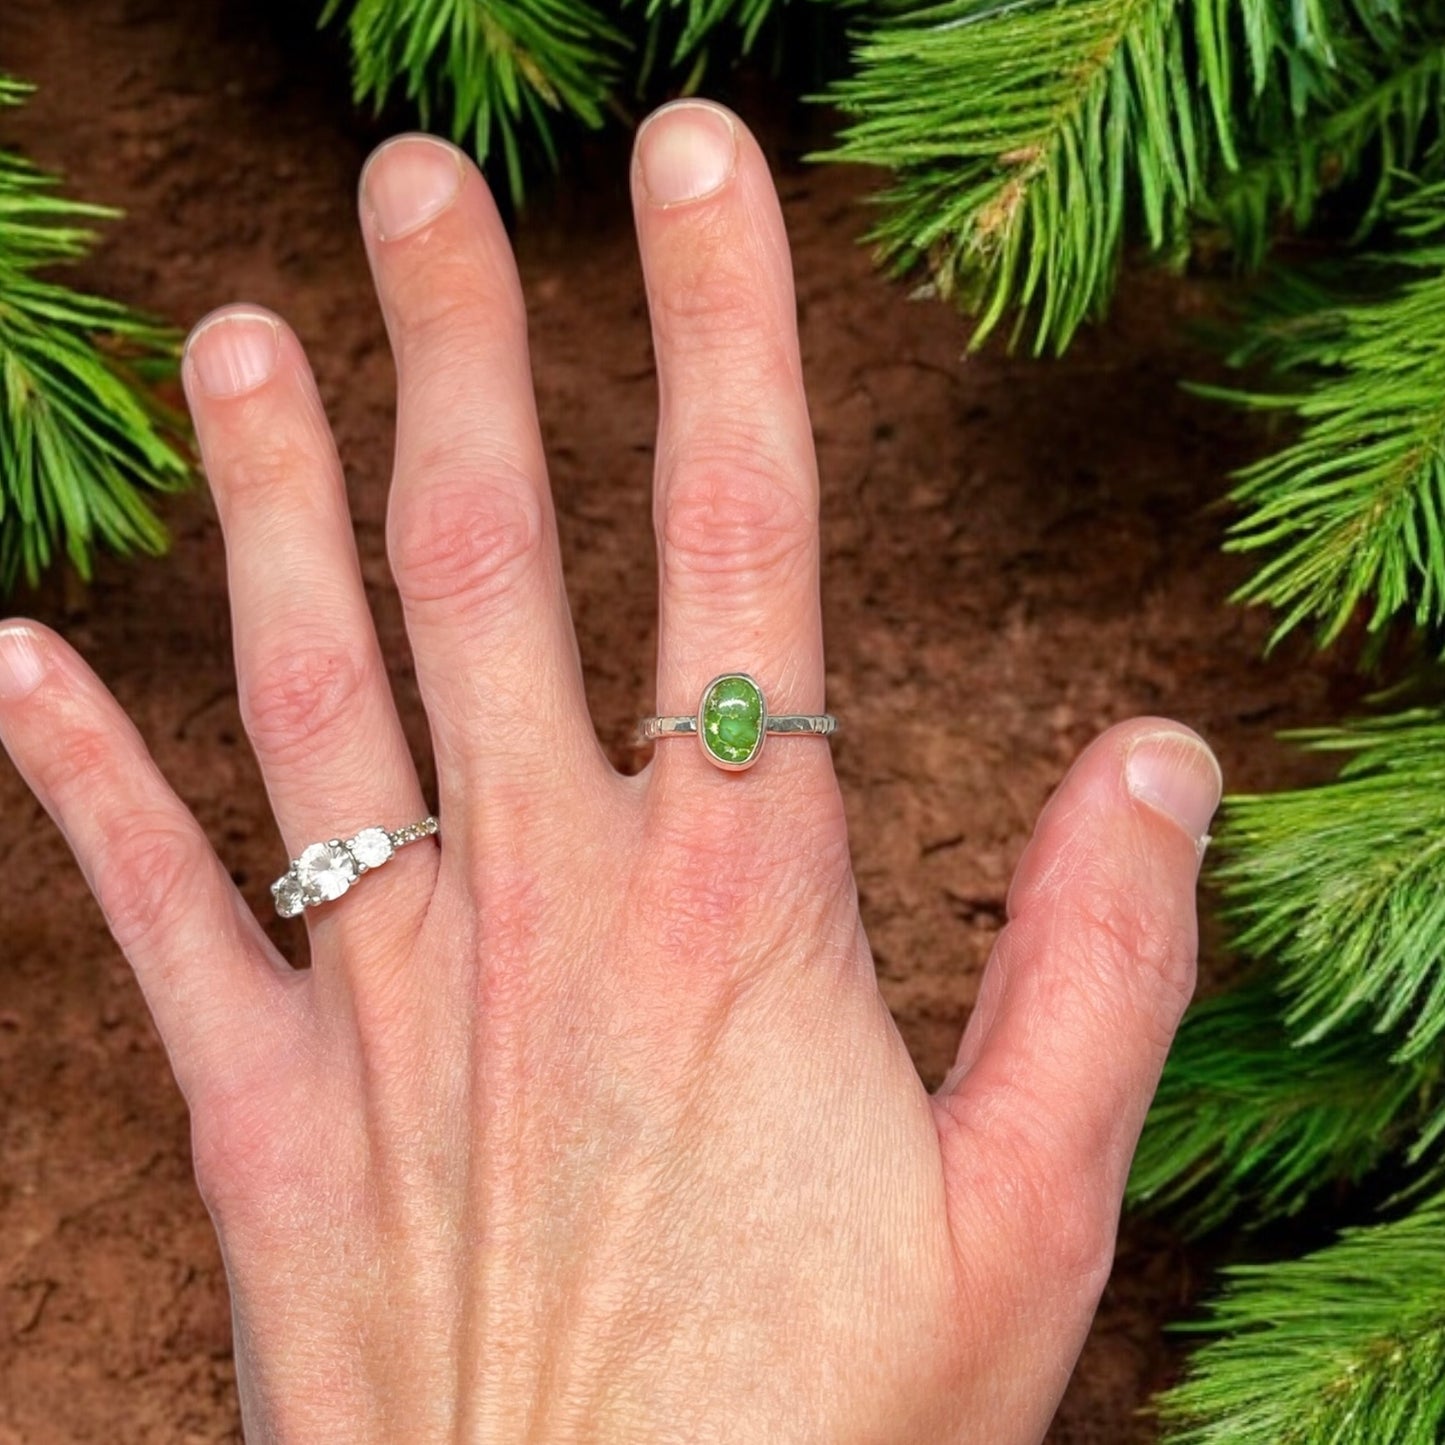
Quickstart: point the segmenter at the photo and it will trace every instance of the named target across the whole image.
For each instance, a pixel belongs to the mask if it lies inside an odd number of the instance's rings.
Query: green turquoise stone
[[[745,765],[754,759],[763,741],[764,704],[761,691],[751,679],[740,675],[728,675],[715,681],[705,694],[700,711],[700,736],[709,754],[718,761],[734,766]]]

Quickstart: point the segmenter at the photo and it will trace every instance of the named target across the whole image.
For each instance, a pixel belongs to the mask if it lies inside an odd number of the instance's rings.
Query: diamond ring
[[[828,736],[837,730],[837,719],[831,714],[770,714],[761,686],[749,673],[731,672],[718,675],[704,688],[696,714],[648,716],[640,720],[637,731],[642,741],[695,733],[700,741],[705,758],[720,768],[737,772],[756,763],[768,734]]]
[[[433,815],[394,832],[378,827],[367,827],[348,839],[317,843],[308,846],[271,888],[277,913],[284,918],[293,918],[307,909],[339,898],[348,891],[361,875],[387,864],[399,848],[437,834],[440,825]]]

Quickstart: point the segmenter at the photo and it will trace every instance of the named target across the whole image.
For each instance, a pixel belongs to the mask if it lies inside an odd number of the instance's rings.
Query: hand
[[[1213,756],[1187,729],[1149,718],[1113,729],[1081,757],[1045,811],[1011,888],[1008,917],[949,1078],[928,1095],[876,990],[827,740],[781,736],[741,775],[710,767],[694,740],[668,739],[635,777],[610,767],[587,716],[528,373],[523,303],[505,235],[481,176],[449,145],[405,136],[376,152],[362,177],[362,225],[397,364],[400,409],[388,539],[436,754],[442,839],[413,845],[339,901],[310,913],[312,968],[285,965],[113,700],[65,643],[31,622],[0,628],[0,737],[71,843],[142,986],[191,1109],[195,1173],[219,1234],[231,1286],[242,1415],[251,1441],[768,1442],[1012,1445],[1040,1439],[1058,1402],[1110,1270],[1122,1185],[1148,1102],[1194,978],[1196,868],[1220,784]],[[658,711],[687,713],[715,673],[751,671],[776,710],[823,711],[816,481],[783,224],[758,145],[726,111],[691,101],[664,109],[639,135],[632,181],[661,381],[655,496],[661,574]],[[287,849],[428,812],[389,692],[358,569],[340,469],[299,342],[272,316],[246,306],[214,313],[191,336],[183,372],[227,546],[241,700]]]

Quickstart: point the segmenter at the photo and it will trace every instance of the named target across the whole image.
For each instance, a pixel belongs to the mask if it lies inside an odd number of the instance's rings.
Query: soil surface
[[[1002,916],[1006,883],[1038,809],[1080,747],[1108,723],[1145,711],[1184,718],[1215,742],[1232,788],[1251,791],[1297,780],[1304,765],[1271,739],[1277,728],[1332,718],[1352,684],[1296,645],[1262,662],[1268,619],[1226,605],[1245,569],[1219,552],[1221,476],[1261,442],[1242,422],[1177,386],[1212,363],[1181,339],[1208,292],[1150,276],[1130,279],[1116,317],[1053,365],[964,355],[959,317],[881,278],[857,242],[875,175],[802,163],[825,118],[786,109],[754,82],[722,91],[756,124],[776,167],[795,253],[806,364],[824,482],[828,704],[847,721],[836,744],[864,910],[883,989],[928,1084],[945,1070]],[[357,171],[371,144],[409,117],[359,118],[347,100],[344,54],[299,18],[220,0],[3,0],[0,66],[42,86],[31,105],[0,117],[0,140],[67,174],[76,194],[125,208],[78,280],[187,326],[217,303],[249,298],[285,313],[309,347],[347,464],[365,572],[417,755],[426,737],[382,549],[394,382],[352,210]],[[6,764],[0,768],[0,1442],[166,1445],[238,1438],[228,1303],[218,1250],[191,1177],[187,1113],[141,999],[58,835]],[[539,186],[515,229],[571,591],[596,724],[619,766],[638,766],[628,737],[636,714],[652,710],[655,576],[647,490],[655,406],[648,332],[625,192],[626,134],[576,142],[562,183]],[[103,562],[89,591],[58,580],[17,603],[69,635],[114,689],[263,916],[280,849],[234,702],[221,542],[208,495],[201,489],[166,506],[176,550],[164,563]],[[1164,1224],[1125,1220],[1115,1275],[1050,1439],[1056,1445],[1153,1440],[1139,1407],[1179,1366],[1162,1322],[1187,1312],[1206,1280],[1204,1256],[1183,1249]],[[1221,976],[1207,947],[1201,987]]]

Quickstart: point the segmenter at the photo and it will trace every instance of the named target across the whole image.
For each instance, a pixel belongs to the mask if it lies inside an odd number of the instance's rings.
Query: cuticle
[[[242,320],[262,321],[268,325],[279,347],[280,327],[275,317],[263,311],[247,308],[236,309],[221,307],[214,310],[197,322],[188,335],[184,350],[184,358],[189,362],[193,345],[208,331],[219,325]]]

